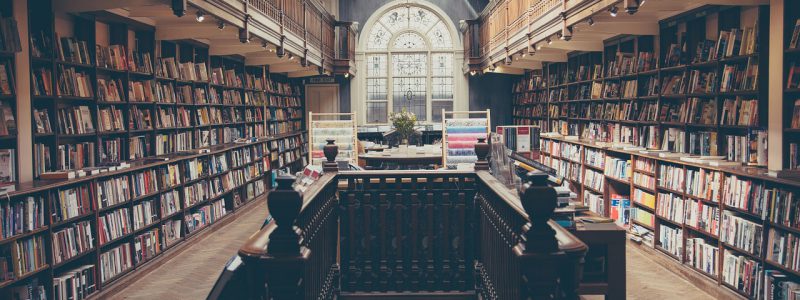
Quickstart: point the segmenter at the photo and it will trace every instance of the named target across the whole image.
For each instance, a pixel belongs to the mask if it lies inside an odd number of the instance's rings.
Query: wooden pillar
[[[769,34],[769,43],[768,88],[768,136],[768,167],[769,171],[774,172],[782,170],[784,166],[784,161],[783,112],[783,100],[784,80],[783,76],[784,54],[784,0],[771,0],[769,8],[769,29],[763,34]]]
[[[21,51],[15,55],[15,79],[16,107],[17,129],[18,133],[17,138],[18,152],[16,155],[18,163],[17,178],[18,182],[29,182],[33,180],[33,162],[32,127],[32,104],[30,82],[30,63],[28,13],[28,0],[14,0],[13,7],[13,14],[18,26],[21,44]]]

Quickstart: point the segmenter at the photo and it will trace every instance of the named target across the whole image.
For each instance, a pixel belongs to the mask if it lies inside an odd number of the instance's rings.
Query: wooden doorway
[[[306,85],[306,96],[307,110],[316,113],[340,113],[339,86],[336,84],[320,84],[318,85]]]

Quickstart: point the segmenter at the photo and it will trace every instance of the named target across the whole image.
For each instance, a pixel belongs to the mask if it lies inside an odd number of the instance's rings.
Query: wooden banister
[[[335,174],[324,174],[303,194],[292,189],[293,177],[278,178],[278,187],[268,194],[268,205],[274,221],[252,235],[240,249],[239,254],[243,260],[248,280],[247,284],[251,299],[315,299],[321,295],[334,295],[338,268],[336,261],[336,234],[337,226]]]
[[[269,194],[270,210],[276,220],[252,236],[239,252],[245,262],[251,295],[259,299],[307,299],[322,295],[370,293],[377,292],[411,293],[479,294],[485,299],[575,299],[587,246],[550,219],[556,204],[555,191],[544,184],[545,177],[533,174],[520,191],[509,190],[487,171],[410,171],[353,171],[327,172],[302,195],[286,188],[291,179],[281,179],[278,188]],[[334,147],[329,146],[325,156],[335,158]],[[340,253],[341,270],[335,258]],[[348,183],[338,188],[340,180]]]

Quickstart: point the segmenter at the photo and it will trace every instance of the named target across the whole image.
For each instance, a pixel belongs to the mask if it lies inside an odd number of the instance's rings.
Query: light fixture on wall
[[[535,48],[536,50],[540,50],[542,49],[542,45],[541,43],[537,43]]]
[[[615,6],[613,6],[608,10],[610,15],[613,17],[616,17],[618,12],[618,8],[615,4]]]
[[[631,15],[635,14],[638,10],[640,6],[641,5],[640,0],[625,0],[623,4],[623,6],[626,12]]]
[[[551,45],[552,44],[552,40],[548,37],[547,39],[546,37],[546,41],[548,45]]]
[[[203,22],[205,18],[205,14],[202,10],[198,10],[195,15],[196,15],[196,21],[199,22]]]
[[[220,30],[222,30],[226,27],[226,23],[225,22],[220,20],[217,25],[217,28]]]
[[[266,41],[262,41],[262,48],[266,50],[268,46],[268,43]]]
[[[345,78],[349,78],[349,73],[345,73],[344,76]]]
[[[591,17],[587,19],[587,24],[590,26],[594,26],[595,23],[592,17]]]
[[[294,60],[295,57],[294,56],[292,53],[289,53],[288,58],[290,60]]]
[[[475,76],[477,73],[477,71],[473,70],[472,70],[469,72],[471,76]]]

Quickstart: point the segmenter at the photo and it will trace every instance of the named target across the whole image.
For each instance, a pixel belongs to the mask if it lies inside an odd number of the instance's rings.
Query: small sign
[[[331,84],[336,83],[335,78],[332,76],[314,76],[316,77],[312,77],[308,78],[308,83],[311,84]]]

